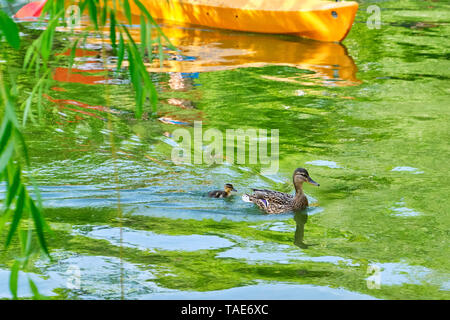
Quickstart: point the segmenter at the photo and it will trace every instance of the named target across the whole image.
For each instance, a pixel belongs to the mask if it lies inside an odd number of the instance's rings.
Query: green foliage
[[[0,175],[2,180],[6,182],[7,189],[6,198],[2,215],[7,216],[12,215],[12,220],[5,243],[5,249],[7,249],[18,230],[21,222],[25,216],[33,221],[38,238],[39,245],[46,255],[50,255],[48,249],[44,234],[44,226],[41,206],[37,205],[26,189],[26,185],[23,178],[19,160],[20,156],[24,157],[28,166],[29,162],[20,126],[15,116],[14,103],[14,99],[7,85],[3,79],[2,73],[0,71],[0,101],[4,111],[4,114],[1,126],[0,147]],[[13,298],[17,298],[17,290],[18,272],[24,265],[24,261],[26,261],[27,253],[24,254],[25,259],[21,258],[16,260],[11,271],[10,282],[10,288]],[[26,241],[28,243],[31,241],[32,233],[28,233]],[[38,191],[35,196],[40,199]]]
[[[20,164],[24,161],[28,168],[30,164],[25,141],[22,134],[22,127],[15,116],[15,97],[19,92],[13,81],[11,89],[3,79],[3,73],[0,69],[0,104],[4,111],[0,132],[0,177],[6,183],[7,189],[3,212],[0,216],[3,223],[11,218],[11,222],[5,242],[5,249],[8,248],[17,234],[22,247],[22,257],[16,259],[11,269],[10,288],[13,298],[17,299],[17,285],[20,270],[25,268],[28,260],[32,254],[31,243],[33,236],[30,224],[25,237],[21,232],[21,224],[25,219],[33,221],[33,229],[41,250],[50,258],[50,253],[46,241],[45,232],[48,228],[43,217],[41,202],[38,187],[34,185],[35,201],[26,188],[27,183]],[[119,10],[125,13],[128,23],[133,22],[129,1],[120,1],[120,7],[107,5],[107,1],[91,0],[83,0],[78,2],[81,12],[87,11],[91,25],[86,27],[81,33],[71,33],[77,39],[70,44],[69,69],[74,59],[76,48],[86,37],[89,32],[100,33],[109,25],[109,37],[113,50],[118,52],[117,70],[121,69],[124,60],[128,59],[131,82],[135,92],[135,116],[140,118],[148,101],[151,106],[151,112],[155,112],[157,107],[157,93],[145,65],[145,56],[152,58],[152,28],[156,27],[161,59],[162,45],[160,38],[163,34],[149,13],[138,0],[134,2],[143,10],[140,19],[142,33],[140,39],[140,46],[133,40],[127,26],[116,19]],[[40,20],[47,19],[46,27],[27,49],[24,57],[23,66],[24,71],[36,73],[36,82],[28,97],[22,105],[23,113],[22,125],[25,126],[29,117],[34,123],[33,106],[41,113],[42,96],[48,89],[49,78],[52,73],[52,60],[56,58],[54,43],[56,30],[65,14],[65,3],[61,0],[46,2]],[[12,48],[18,50],[20,46],[19,27],[5,12],[0,10],[0,42],[3,37]],[[29,278],[29,285],[35,299],[40,297],[38,290],[33,281]],[[119,41],[117,47],[117,32]]]
[[[13,48],[18,49],[19,49],[20,45],[20,39],[18,29],[14,21],[4,12],[0,10],[0,41],[2,36],[4,36],[8,42]]]

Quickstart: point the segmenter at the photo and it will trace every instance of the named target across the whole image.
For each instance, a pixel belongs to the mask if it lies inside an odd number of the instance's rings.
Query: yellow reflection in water
[[[164,25],[162,29],[171,41],[182,53],[173,53],[173,59],[165,59],[162,70],[157,60],[149,67],[149,71],[156,72],[203,72],[233,69],[243,67],[255,67],[269,65],[279,65],[296,67],[309,70],[314,72],[314,78],[326,81],[333,80],[334,85],[353,85],[361,83],[356,77],[357,68],[352,58],[347,54],[347,50],[342,44],[313,41],[288,36],[266,35],[210,29]],[[139,36],[136,28],[133,34],[137,41]]]
[[[162,68],[158,59],[154,59],[153,63],[147,65],[150,72],[168,72],[185,73],[219,71],[245,67],[259,67],[269,65],[291,66],[312,71],[313,74],[304,76],[316,84],[323,85],[343,86],[356,85],[361,83],[356,77],[357,68],[353,60],[348,54],[345,46],[339,43],[313,41],[292,36],[259,34],[203,28],[197,26],[179,25],[163,23],[161,28],[173,45],[178,48],[181,52],[169,51],[164,51],[169,57],[164,60]],[[131,28],[131,33],[135,42],[140,43],[140,28]],[[98,43],[100,39],[92,37],[88,41],[92,43]],[[105,29],[105,34],[110,32]],[[115,67],[111,65],[111,70]]]

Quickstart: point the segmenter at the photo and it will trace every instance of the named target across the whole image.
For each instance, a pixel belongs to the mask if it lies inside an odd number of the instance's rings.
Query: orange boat
[[[279,34],[289,34],[321,41],[342,41],[351,29],[358,7],[358,3],[353,1],[335,2],[319,0],[179,0],[140,0],[154,18],[180,23],[184,23],[222,29],[227,29],[248,32]],[[16,17],[21,18],[40,15],[45,0],[41,2],[33,2],[25,6],[17,13]],[[133,1],[129,1],[132,15],[142,15],[141,9]],[[116,8],[122,8],[119,0],[110,0],[109,5],[116,1]]]

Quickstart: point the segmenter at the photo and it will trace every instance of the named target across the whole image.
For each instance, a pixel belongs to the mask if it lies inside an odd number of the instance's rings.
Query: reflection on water
[[[251,297],[251,300],[328,300],[374,300],[375,298],[370,296],[353,292],[340,288],[335,288],[305,285],[296,285],[288,283],[269,283],[261,282],[256,285],[247,286],[218,291],[200,292],[195,292],[157,293],[148,297],[152,299],[158,299],[171,300],[184,299],[203,300],[207,299],[216,300],[243,300],[239,297]]]
[[[357,67],[343,44],[339,43],[315,41],[286,35],[272,35],[258,34],[185,26],[179,26],[172,24],[162,24],[161,28],[170,41],[179,51],[166,51],[167,57],[161,67],[160,62],[155,55],[154,63],[147,69],[152,72],[177,73],[172,78],[171,82],[176,86],[177,81],[181,80],[182,74],[195,74],[199,72],[205,72],[236,69],[234,68],[260,67],[270,65],[289,66],[312,71],[311,79],[323,85],[343,86],[360,84],[362,82],[356,78]],[[138,28],[131,28],[131,34],[136,43],[140,43],[140,33]],[[89,38],[88,43],[96,45],[100,43],[98,38]],[[109,66],[112,70],[114,65]]]
[[[150,250],[154,252],[157,250],[180,251],[215,250],[216,249],[229,247],[234,244],[228,240],[215,236],[195,235],[197,234],[187,235],[175,235],[177,236],[155,234],[154,232],[133,230],[126,228],[119,230],[119,228],[114,228],[94,226],[79,226],[74,228],[76,233],[88,237],[98,239],[105,239],[116,245],[121,245],[129,246],[143,250]],[[123,240],[120,239],[122,235]]]
[[[304,231],[305,225],[307,221],[308,215],[306,211],[299,211],[294,214],[294,219],[296,223],[296,228],[295,233],[294,244],[303,249],[307,248],[309,246],[308,245],[304,243]]]

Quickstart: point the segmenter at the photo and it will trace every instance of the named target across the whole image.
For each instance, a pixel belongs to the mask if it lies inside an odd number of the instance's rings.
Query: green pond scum
[[[134,116],[135,100],[125,68],[117,71],[105,64],[101,46],[94,36],[88,38],[83,54],[75,57],[73,74],[67,70],[68,56],[59,56],[54,62],[54,73],[47,93],[42,98],[42,109],[24,129],[31,165],[27,175],[35,180],[41,192],[44,218],[51,230],[45,233],[52,260],[38,254],[32,256],[20,278],[32,277],[43,299],[91,299],[216,298],[228,293],[235,299],[250,299],[254,288],[276,288],[276,295],[256,296],[268,299],[450,299],[449,203],[450,43],[450,6],[446,1],[362,1],[353,26],[344,43],[320,43],[288,36],[264,35],[163,24],[162,29],[181,52],[166,48],[163,69],[148,64],[158,95],[157,113],[147,105],[140,120]],[[171,161],[174,131],[182,127],[192,133],[194,121],[201,121],[204,129],[279,129],[279,173],[261,176],[262,164],[175,164]],[[254,187],[293,193],[292,174],[297,167],[304,167],[321,187],[303,186],[311,207],[299,213],[267,215],[240,198]],[[1,43],[0,70],[17,74],[17,85],[26,92],[37,82],[33,75],[20,72],[27,45],[39,34],[34,23],[20,23],[22,47],[18,52]],[[20,252],[20,244],[14,240],[7,250],[0,250],[0,299],[10,299],[9,271]],[[239,191],[226,199],[211,199],[206,194],[230,182]],[[369,29],[367,6],[375,4],[381,8],[381,28]],[[62,30],[56,33],[54,47],[63,49],[68,35]],[[27,281],[19,279],[19,297],[32,297]],[[113,65],[117,58],[107,49],[107,64]],[[19,229],[25,232],[34,223],[24,220]],[[0,229],[0,243],[6,242],[7,228]],[[19,97],[19,106],[27,99],[26,95]]]

